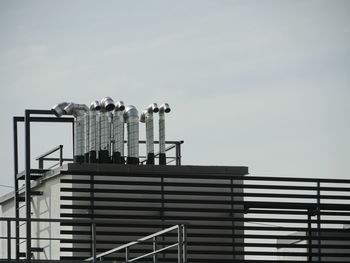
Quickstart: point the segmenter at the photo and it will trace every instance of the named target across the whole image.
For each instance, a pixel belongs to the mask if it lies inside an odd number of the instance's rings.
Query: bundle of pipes
[[[52,108],[52,112],[58,117],[65,115],[74,115],[74,162],[103,163],[110,163],[125,164],[124,149],[124,122],[127,126],[127,143],[128,155],[126,160],[127,164],[139,164],[139,121],[146,123],[146,138],[147,164],[155,164],[154,143],[154,134],[153,113],[159,112],[159,164],[166,165],[165,144],[165,113],[171,112],[168,103],[163,104],[159,109],[156,103],[150,104],[145,111],[142,112],[140,120],[136,107],[132,105],[125,107],[122,101],[116,103],[109,97],[105,97],[100,101],[93,101],[89,108],[84,104],[77,104],[64,102],[56,105]]]

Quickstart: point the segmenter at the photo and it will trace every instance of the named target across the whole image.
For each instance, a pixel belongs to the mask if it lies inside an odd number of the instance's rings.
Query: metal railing
[[[56,166],[62,166],[63,162],[72,162],[74,158],[64,158],[63,155],[63,145],[59,145],[59,146],[53,148],[45,153],[42,154],[34,159],[39,162],[38,163],[38,168],[40,169],[44,169],[44,162],[47,161],[55,161],[58,163],[56,163],[46,169],[51,169]],[[168,152],[174,149],[175,149],[175,156],[167,156],[167,164],[169,164],[175,162],[175,165],[181,165],[181,145],[185,142],[181,140],[182,141],[166,141],[166,144],[170,145],[165,150],[165,152]],[[140,160],[140,164],[144,164],[148,161],[146,156],[140,156],[141,162]],[[47,157],[55,152],[59,151],[59,158],[51,157]],[[140,144],[144,144],[147,142],[143,140],[140,140],[139,142]],[[155,154],[155,158],[159,157],[159,152]],[[159,141],[155,141],[154,144],[159,144]],[[127,140],[123,142],[127,143]]]
[[[168,156],[166,157],[167,161],[167,165],[168,164],[175,162],[175,165],[181,165],[181,144],[183,144],[185,142],[182,140],[178,141],[165,141],[166,145],[171,145],[167,147],[166,146],[165,152],[168,152],[172,150],[173,149],[175,149],[175,156]],[[147,161],[147,157],[145,156],[140,156],[140,159],[144,159],[140,161],[140,164],[145,164]],[[155,158],[159,158],[159,152],[156,152],[154,156]],[[140,140],[139,143],[142,144],[146,144],[146,141]],[[154,141],[155,144],[159,144],[159,141]]]
[[[0,222],[6,222],[5,228],[6,235],[5,237],[3,232],[0,240],[6,239],[6,245],[7,255],[6,260],[9,262],[16,262],[21,261],[12,257],[12,240],[18,239],[21,240],[26,240],[26,237],[12,237],[12,228],[11,223],[14,222],[39,223],[54,223],[65,224],[70,223],[88,225],[91,230],[91,257],[83,261],[89,261],[93,262],[102,261],[104,257],[124,249],[125,251],[125,263],[129,262],[133,262],[143,258],[153,256],[153,262],[157,262],[157,254],[171,248],[176,247],[178,248],[178,263],[185,263],[187,258],[186,247],[186,229],[184,224],[178,224],[137,240],[97,255],[96,254],[97,246],[96,229],[97,225],[102,226],[108,224],[113,224],[118,221],[111,220],[76,219],[63,219],[41,218],[22,218],[0,217]],[[153,246],[153,251],[144,255],[131,259],[130,258],[130,248],[135,245],[143,243],[152,238]],[[177,230],[178,239],[176,243],[158,249],[157,237],[173,231]],[[55,237],[31,237],[32,240],[41,241],[39,240],[56,241],[60,241],[62,237],[59,236]],[[43,252],[43,248],[37,247],[31,247],[31,252]],[[20,253],[23,258],[26,253]],[[50,262],[54,262],[56,260],[49,259]],[[117,222],[123,224],[122,220]],[[143,221],[143,225],[148,224]],[[65,260],[61,260],[60,262],[65,262]],[[31,261],[36,262],[33,258]],[[0,258],[1,262],[4,258]]]
[[[123,263],[133,262],[144,258],[152,256],[153,262],[157,262],[157,254],[164,251],[177,246],[178,256],[177,254],[178,259],[178,263],[183,263],[187,262],[186,245],[186,232],[185,225],[181,224],[178,224],[155,233],[136,240],[112,249],[87,259],[84,261],[90,261],[94,262],[97,260],[102,261],[104,257],[121,251],[125,251],[125,260]],[[145,241],[152,239],[153,251],[130,259],[130,251],[131,247],[145,242]],[[177,230],[177,242],[173,244],[166,246],[158,249],[157,238],[158,237],[170,232],[174,231]]]
[[[44,169],[44,161],[58,161],[58,163],[56,163],[48,168],[49,169],[50,169],[56,166],[62,166],[63,162],[66,161],[73,161],[73,159],[71,158],[63,158],[63,145],[58,145],[60,146],[55,147],[47,152],[35,158],[37,159],[34,159],[38,161],[38,168],[40,169]],[[59,151],[59,158],[46,157],[56,152]]]

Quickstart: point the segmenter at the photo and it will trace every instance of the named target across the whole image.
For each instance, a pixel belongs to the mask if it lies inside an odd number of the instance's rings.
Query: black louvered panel
[[[177,177],[172,174],[168,176],[138,176],[138,174],[105,176],[101,174],[96,176],[86,175],[74,175],[73,179],[65,177],[61,179],[61,218],[77,218],[114,219],[125,223],[111,225],[97,226],[97,253],[102,252],[153,233],[159,231],[165,222],[170,226],[178,222],[188,224],[187,234],[188,246],[188,262],[228,262],[234,258],[234,241],[238,242],[242,236],[238,236],[242,230],[233,230],[234,221],[232,216],[243,217],[243,205],[236,205],[236,201],[241,201],[242,197],[235,196],[236,193],[241,193],[243,188],[235,188],[234,192],[231,186],[234,181],[235,185],[242,183],[236,178],[232,180],[230,175],[210,178],[206,175],[201,176],[197,174],[188,178],[181,176]],[[88,226],[77,225],[71,226],[62,224],[62,238],[61,243],[62,259],[64,259],[64,253],[73,253],[74,258],[84,259],[91,255],[90,241],[91,237],[91,232]],[[131,256],[135,257],[143,253],[150,252],[152,248],[151,244],[137,246],[131,250]],[[176,262],[177,251],[173,249],[161,255],[162,262]],[[172,233],[158,241],[164,245],[176,241],[177,233]],[[114,259],[120,256],[123,260],[123,255],[114,255]],[[138,224],[143,222],[147,222],[144,226]],[[236,226],[243,224],[237,221]]]

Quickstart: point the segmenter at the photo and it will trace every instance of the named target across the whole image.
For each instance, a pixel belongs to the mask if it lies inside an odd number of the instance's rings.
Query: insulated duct
[[[156,103],[153,103],[149,105],[147,109],[143,111],[140,118],[140,122],[145,123],[146,127],[146,142],[147,160],[147,164],[155,164],[154,151],[154,130],[153,117],[153,113],[158,113],[159,109]]]
[[[114,141],[113,148],[113,155],[112,157],[113,163],[122,164],[126,163],[125,162],[124,155],[124,125],[123,112],[125,109],[124,103],[121,101],[118,101],[114,110],[113,121],[113,137]]]
[[[53,113],[58,117],[60,117],[63,115],[72,115],[75,117],[74,122],[74,162],[80,163],[84,162],[84,156],[85,134],[85,116],[84,116],[89,109],[85,104],[81,104],[69,103],[64,102],[54,106],[52,109]]]
[[[165,113],[169,113],[171,111],[170,107],[168,103],[164,103],[164,104],[160,106],[159,111],[159,164],[162,165],[166,165],[165,143]]]
[[[111,145],[111,132],[112,122],[110,110],[111,112],[115,107],[114,102],[110,97],[106,97],[101,100],[101,108],[99,118],[99,132],[100,130],[99,139],[99,151],[98,158],[100,163],[110,163],[111,161],[110,157]]]
[[[97,161],[97,152],[99,148],[98,145],[98,134],[99,136],[98,129],[97,120],[98,116],[98,112],[101,108],[100,103],[97,101],[93,101],[90,106],[90,109],[88,116],[89,123],[88,124],[89,129],[87,130],[86,128],[86,134],[88,138],[88,145],[85,146],[87,146],[88,160],[89,163],[96,163]]]
[[[123,115],[124,116],[124,120],[127,124],[127,133],[128,131],[127,140],[127,144],[128,152],[127,163],[130,164],[139,164],[139,118],[137,109],[134,106],[130,105],[128,106],[127,106]]]

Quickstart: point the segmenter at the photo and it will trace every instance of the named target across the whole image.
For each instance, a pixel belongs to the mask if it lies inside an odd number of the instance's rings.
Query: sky
[[[89,104],[106,96],[136,106],[140,112],[151,103],[169,103],[173,111],[166,116],[166,136],[168,140],[183,140],[182,163],[190,165],[213,165],[248,166],[251,175],[327,178],[350,178],[350,15],[350,1],[330,0],[300,1],[277,0],[273,1],[198,0],[100,1],[85,0],[37,1],[1,0],[0,5],[0,95],[2,107],[0,114],[0,157],[1,171],[0,184],[13,186],[13,155],[12,116],[23,116],[25,109],[50,109],[54,104],[64,101]],[[64,144],[65,156],[71,157],[71,133],[69,125],[55,124],[32,124],[32,158],[60,144]],[[20,129],[20,167],[23,168],[23,125]],[[144,125],[140,124],[140,139],[144,139]],[[8,192],[12,188],[0,187],[0,194]]]

